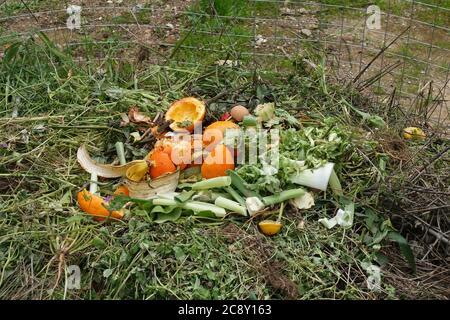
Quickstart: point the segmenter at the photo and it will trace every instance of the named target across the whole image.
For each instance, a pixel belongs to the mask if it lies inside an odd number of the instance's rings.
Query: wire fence
[[[201,65],[217,63],[237,63],[268,72],[280,72],[289,67],[289,62],[306,57],[312,52],[325,53],[327,67],[342,81],[351,81],[357,78],[360,90],[367,90],[376,95],[378,101],[384,101],[394,92],[408,113],[417,102],[430,94],[433,98],[425,120],[448,125],[449,116],[450,34],[450,9],[447,1],[429,1],[433,4],[416,1],[388,0],[377,6],[365,1],[288,1],[266,0],[228,1],[70,1],[25,1],[6,1],[1,4],[0,25],[0,44],[4,50],[13,39],[32,36],[38,31],[44,32],[61,47],[71,48],[75,58],[83,62],[86,46],[105,49],[118,60],[138,59],[150,64],[165,65],[172,63],[187,65]],[[105,58],[100,50],[97,59]]]

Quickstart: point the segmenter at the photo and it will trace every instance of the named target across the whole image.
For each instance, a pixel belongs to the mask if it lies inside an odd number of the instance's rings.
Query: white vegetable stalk
[[[89,191],[92,195],[93,194],[97,193],[98,189],[98,183],[97,185],[98,179],[98,175],[95,173],[91,173]]]
[[[222,197],[232,199],[230,198],[232,197],[227,194],[219,192],[214,192],[210,190],[202,190],[197,192],[192,196],[192,200],[194,200],[202,202],[214,202],[218,197]]]
[[[169,206],[177,206],[178,204],[174,199],[160,198],[155,198],[157,199],[153,199],[152,201],[154,205]]]
[[[169,192],[159,193],[158,191],[157,196],[158,196],[164,199],[176,200],[175,199],[175,197],[179,195],[181,193],[175,192]]]
[[[258,197],[250,197],[246,198],[246,206],[251,216],[255,215],[257,212],[262,211],[265,207],[281,203],[288,200],[303,196],[307,192],[302,188],[297,189],[292,189],[283,191],[277,194],[271,195],[272,196],[267,196],[261,199]]]
[[[226,215],[226,211],[222,208],[214,205],[212,204],[193,201],[188,201],[181,206],[185,209],[193,210],[195,212],[210,211],[214,213],[216,217],[222,218]]]
[[[125,155],[124,146],[122,142],[116,142],[115,146],[117,155],[119,159],[120,165],[125,165],[126,163]]]
[[[291,177],[290,180],[293,183],[324,191],[326,191],[330,177],[333,171],[334,163],[326,163],[325,165],[316,169],[308,169],[301,172]]]
[[[153,204],[163,206],[175,206],[194,211],[195,212],[210,211],[214,213],[218,217],[225,217],[226,213],[225,209],[212,204],[196,201],[187,201],[183,203],[180,203],[175,200],[171,199],[158,198],[153,200]]]
[[[249,197],[245,199],[247,209],[250,215],[251,216],[255,215],[258,212],[264,209],[265,207],[265,205],[260,198],[256,197]]]
[[[238,202],[224,198],[225,197],[218,197],[215,201],[215,205],[222,208],[230,210],[230,211],[235,212],[243,216],[247,216],[247,211],[245,207],[241,206]]]
[[[227,176],[222,176],[224,177],[218,177],[200,181],[192,185],[192,190],[201,190],[217,188],[222,188],[231,185],[231,178]]]
[[[306,192],[304,189],[300,188],[298,189],[294,189],[286,190],[274,195],[263,197],[262,202],[267,206],[268,206],[280,203],[290,199],[296,198],[304,195]]]

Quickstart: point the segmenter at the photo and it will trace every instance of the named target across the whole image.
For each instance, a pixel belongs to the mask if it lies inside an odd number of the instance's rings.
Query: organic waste
[[[129,191],[127,187],[123,185],[121,185],[114,191],[114,195],[116,195],[121,196],[119,195],[125,196],[129,196]]]
[[[140,162],[135,164],[127,169],[126,173],[126,177],[130,180],[133,181],[138,182],[144,179],[144,178],[148,172],[149,168],[147,163],[146,161],[142,161]]]
[[[244,118],[250,114],[248,109],[243,106],[239,105],[237,105],[230,110],[230,114],[233,119],[239,122],[241,122]]]
[[[284,225],[280,222],[284,207],[284,206],[283,202],[280,206],[278,218],[276,221],[270,220],[264,220],[260,222],[259,222],[258,226],[260,230],[264,235],[271,236],[278,234],[283,226]]]
[[[203,143],[206,149],[210,149],[221,142],[223,141],[225,131],[228,129],[239,129],[238,125],[231,121],[227,120],[228,121],[217,121],[211,124],[204,130],[203,137]]]
[[[217,18],[249,13],[245,6],[237,10],[202,0],[200,12],[213,14],[197,16],[190,6],[183,9],[187,16],[159,17],[155,23],[176,17],[175,30],[169,35],[154,31],[155,41],[175,43],[157,47],[157,54],[148,56],[148,49],[119,39],[128,32],[112,33],[100,47],[88,39],[68,45],[59,36],[52,41],[40,32],[6,36],[0,46],[0,75],[3,100],[0,149],[1,297],[15,299],[352,299],[443,298],[448,296],[446,253],[448,236],[448,182],[449,140],[445,128],[448,118],[435,111],[445,104],[442,91],[430,82],[429,95],[423,90],[413,99],[414,85],[388,87],[384,78],[380,80],[384,90],[362,86],[368,81],[379,83],[377,61],[357,80],[348,73],[344,83],[338,81],[334,60],[319,55],[315,44],[296,54],[287,47],[284,57],[270,58],[245,55],[245,38],[215,36],[200,38],[194,33],[223,34],[238,30],[251,36],[253,23],[236,24],[233,19],[223,25]],[[232,155],[234,166],[215,178],[202,178],[202,165],[217,145],[225,145]],[[227,130],[206,148],[203,144],[204,129],[218,120],[247,135],[238,142],[234,131]],[[150,172],[154,163],[149,155],[159,151],[167,154],[175,167],[153,179]],[[266,150],[258,150],[259,157],[250,157],[263,129],[278,131],[278,138],[269,134]],[[290,9],[280,14],[290,34],[289,20],[310,20],[310,15],[301,15]],[[72,266],[79,266],[81,273],[80,290],[71,290],[74,280]],[[405,127],[420,127],[426,134],[425,142],[413,137]],[[239,59],[239,66],[210,64],[217,58]],[[379,294],[366,286],[377,267]],[[260,18],[271,14],[272,3],[259,7]],[[174,103],[182,97],[195,97],[196,103]],[[269,38],[264,49],[271,51],[278,44]],[[417,275],[407,274],[414,269],[414,256],[418,256]],[[279,153],[278,162],[272,161],[271,152]],[[239,149],[245,150],[245,159],[239,158]],[[209,50],[193,50],[193,44]],[[133,19],[123,12],[123,21]],[[261,33],[270,26],[260,25]],[[165,116],[172,106],[173,115]],[[148,19],[139,13],[138,20]]]
[[[147,218],[156,223],[175,221],[185,216],[210,220],[223,219],[232,215],[251,221],[256,220],[258,231],[267,236],[278,236],[283,229],[282,216],[285,209],[305,211],[317,205],[315,199],[321,199],[323,193],[332,199],[335,215],[331,218],[332,212],[321,217],[318,222],[328,229],[335,227],[350,228],[353,224],[356,205],[348,196],[339,179],[341,170],[351,170],[353,164],[361,161],[361,157],[355,150],[373,149],[373,141],[365,140],[344,126],[336,124],[333,118],[325,118],[320,121],[311,121],[307,118],[300,121],[272,102],[259,104],[251,114],[246,107],[238,105],[223,114],[218,121],[210,123],[203,131],[193,133],[194,127],[200,128],[206,112],[206,106],[198,99],[190,97],[175,101],[169,108],[165,116],[172,131],[165,132],[155,129],[155,122],[134,110],[132,119],[140,125],[147,124],[155,142],[144,158],[126,162],[123,142],[116,143],[116,150],[120,165],[101,164],[91,159],[84,145],[78,150],[78,159],[82,167],[91,174],[91,183],[96,177],[121,178],[122,182],[109,203],[93,192],[81,191],[78,196],[80,208],[100,221],[109,216],[120,220],[123,216],[124,207],[129,208],[131,214],[136,210],[146,211]],[[384,125],[383,120],[360,111],[343,102],[370,126],[378,129]],[[268,142],[252,160],[249,155],[261,139]],[[406,128],[404,133],[405,138],[421,136],[421,131]],[[264,133],[263,129],[276,129],[279,134],[275,136]],[[373,183],[384,177],[373,174]],[[278,212],[276,220],[269,218]],[[384,155],[380,160],[380,165],[385,161]]]
[[[259,223],[258,225],[262,233],[268,236],[272,236],[277,234],[281,231],[282,225],[281,223],[276,221],[270,220],[264,220],[260,222]]]
[[[168,174],[173,173],[177,170],[175,165],[172,161],[168,153],[161,150],[155,150],[150,153],[148,159],[150,162],[150,176],[152,179],[156,179],[164,175]]]
[[[228,147],[222,144],[220,144],[215,146],[213,150],[208,154],[201,167],[201,173],[203,178],[208,179],[212,178],[226,175],[226,170],[234,170],[235,166],[234,163],[234,159],[232,154]]]
[[[244,128],[252,128],[251,134],[244,137],[238,146],[234,139],[243,132],[238,124],[229,119],[216,121],[208,125],[200,136],[189,133],[202,120],[206,111],[205,105],[198,99],[190,97],[173,102],[164,118],[173,122],[169,127],[174,131],[155,137],[157,141],[144,160],[125,161],[123,143],[116,143],[116,151],[121,165],[100,164],[91,159],[84,145],[79,148],[79,161],[83,168],[93,175],[109,178],[121,177],[125,181],[116,192],[112,208],[107,207],[100,196],[90,195],[97,205],[86,207],[85,197],[79,199],[80,208],[91,214],[104,216],[114,209],[112,216],[117,218],[124,206],[128,203],[142,206],[144,202],[133,199],[146,199],[145,205],[157,222],[172,220],[189,213],[205,217],[223,218],[227,213],[235,213],[242,216],[255,218],[277,205],[281,210],[276,222],[266,218],[258,224],[262,234],[277,235],[282,229],[281,215],[287,203],[303,211],[313,206],[316,191],[327,191],[328,185],[336,197],[342,196],[343,192],[336,171],[336,163],[340,162],[350,148],[351,137],[344,129],[333,124],[331,120],[325,119],[321,125],[305,123],[302,130],[297,130],[298,121],[277,110],[274,103],[257,105],[254,116],[244,107],[239,105],[232,108],[229,114],[237,121],[242,121]],[[236,164],[236,150],[249,150],[256,145],[255,138],[260,139],[257,129],[268,128],[277,128],[280,132],[279,138],[269,142],[258,158],[245,164]],[[141,124],[146,123],[153,130],[155,125],[145,116],[132,108],[133,120]],[[279,163],[272,163],[270,156],[273,150],[279,151]],[[196,158],[201,158],[200,167],[191,164]],[[304,187],[312,188],[309,193]],[[183,180],[196,183],[182,183]],[[189,121],[189,125],[182,124]]]
[[[422,129],[415,127],[408,127],[404,129],[403,130],[403,135],[404,139],[411,140],[409,139],[416,140],[424,140],[426,137],[426,135]]]
[[[84,189],[77,193],[77,200],[80,207],[83,211],[94,216],[94,219],[98,221],[102,221],[109,217],[117,219],[122,219],[124,214],[122,210],[116,211],[112,211],[108,210],[108,206],[104,199],[97,195],[93,194],[85,189]]]
[[[201,101],[193,97],[188,97],[177,101],[172,104],[167,112],[165,117],[167,121],[172,121],[170,128],[175,131],[181,131],[186,130],[192,132],[194,129],[195,125],[199,123],[204,119],[206,111],[205,104]]]

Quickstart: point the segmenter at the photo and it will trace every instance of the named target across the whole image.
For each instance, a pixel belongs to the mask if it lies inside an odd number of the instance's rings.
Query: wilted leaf
[[[129,110],[128,115],[129,121],[136,124],[145,124],[152,125],[153,123],[152,119],[149,117],[140,112],[138,107],[131,107]]]
[[[133,132],[129,135],[132,137],[133,137],[133,143],[137,142],[141,140],[141,136],[139,132]]]
[[[16,56],[21,46],[21,44],[22,43],[18,42],[11,45],[5,50],[5,54],[3,58],[3,61],[5,65],[9,64]]]
[[[198,212],[197,211],[196,216],[198,216],[206,218],[212,218],[216,219],[217,218],[215,214],[213,212],[209,211],[200,211],[202,212]]]
[[[314,206],[314,198],[312,193],[311,192],[307,192],[302,196],[292,199],[291,203],[295,205],[298,209],[308,209]]]
[[[129,119],[128,115],[124,114],[126,113],[121,113],[120,116],[121,118],[120,127],[124,127],[128,125],[130,123],[130,119]]]
[[[156,213],[156,217],[154,221],[154,222],[159,223],[163,223],[169,221],[175,221],[179,219],[181,215],[182,209],[178,207],[170,206],[166,207],[156,206],[152,209],[151,213]]]

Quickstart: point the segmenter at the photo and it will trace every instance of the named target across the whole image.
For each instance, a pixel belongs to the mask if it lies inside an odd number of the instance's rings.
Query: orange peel
[[[283,226],[281,222],[270,220],[264,220],[258,223],[258,225],[260,230],[264,235],[271,236],[278,234]]]
[[[184,131],[186,130],[190,132],[194,131],[194,127],[204,119],[206,112],[206,108],[205,103],[193,97],[186,97],[175,102],[171,105],[165,115],[165,119],[168,121],[172,121],[170,128],[175,131]]]
[[[234,159],[233,155],[229,149],[224,145],[220,144],[215,146],[211,153],[207,156],[203,163],[201,167],[201,174],[203,178],[208,179],[227,175],[226,171],[235,169]]]

